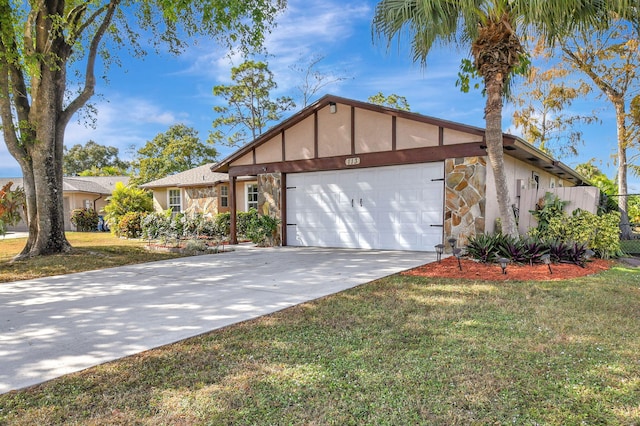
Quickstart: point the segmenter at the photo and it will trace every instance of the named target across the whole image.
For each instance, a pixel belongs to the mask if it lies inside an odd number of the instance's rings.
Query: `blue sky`
[[[267,39],[267,48],[272,57],[267,60],[279,86],[274,96],[288,95],[299,101],[299,94],[295,89],[301,82],[302,76],[290,68],[315,55],[325,56],[318,68],[324,73],[350,78],[326,88],[313,99],[328,93],[363,101],[378,92],[405,96],[414,112],[480,127],[484,127],[483,110],[485,101],[480,92],[461,93],[455,85],[460,60],[468,54],[450,47],[436,49],[429,57],[426,69],[412,62],[407,46],[394,43],[388,52],[384,41],[371,39],[371,23],[376,0],[341,2],[334,0],[315,2],[289,0],[288,8],[278,19],[279,24]],[[212,41],[201,40],[181,56],[149,54],[144,60],[130,58],[125,52],[121,56],[123,68],[112,67],[108,83],[98,80],[97,95],[92,100],[98,111],[95,129],[74,119],[68,126],[65,143],[67,147],[92,140],[100,144],[118,147],[121,159],[130,159],[129,146],[140,147],[159,133],[165,132],[171,125],[181,123],[197,129],[201,139],[206,141],[214,116],[213,107],[217,102],[212,93],[213,85],[229,83],[231,64],[225,52]],[[604,100],[592,100],[572,106],[578,111],[582,106],[589,113],[594,107],[594,102],[600,102],[603,108],[599,114],[603,122],[584,129],[585,144],[579,157],[561,159],[571,167],[595,157],[601,161],[598,165],[612,178],[615,173],[611,158],[616,146],[615,122],[613,111]],[[1,142],[0,147],[0,177],[21,176],[20,168]],[[507,104],[504,113],[504,130],[517,135],[511,124],[512,105]],[[640,192],[640,179],[630,176],[630,191]],[[231,148],[218,146],[222,158],[231,153]],[[242,60],[236,57],[233,64],[238,65]]]

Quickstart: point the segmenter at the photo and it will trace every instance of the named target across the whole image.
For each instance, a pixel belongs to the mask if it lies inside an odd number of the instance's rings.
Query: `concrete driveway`
[[[284,247],[280,248],[239,248],[234,252],[185,258],[40,279],[0,284],[0,393],[28,386],[112,360],[177,341],[347,289],[373,280],[435,260],[435,253]]]

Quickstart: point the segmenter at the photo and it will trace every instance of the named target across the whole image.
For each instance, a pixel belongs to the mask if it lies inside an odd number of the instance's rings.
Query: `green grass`
[[[128,240],[118,238],[108,233],[91,233],[67,232],[67,238],[74,248],[70,254],[46,256],[21,261],[11,262],[11,259],[19,253],[25,245],[26,239],[0,239],[0,283],[49,276],[64,274],[153,261],[179,257],[179,254],[173,254],[148,251],[143,247],[147,244],[139,240]]]
[[[617,267],[600,275],[559,282],[520,282],[498,283],[419,278],[395,275],[348,291],[171,345],[73,374],[21,391],[0,395],[0,424],[30,425],[37,424],[210,424],[214,425],[275,424],[396,425],[429,424],[455,425],[516,424],[533,425],[640,424],[640,275],[636,270]]]

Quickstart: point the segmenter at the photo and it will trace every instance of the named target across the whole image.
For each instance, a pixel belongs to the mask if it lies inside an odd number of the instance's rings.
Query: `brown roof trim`
[[[442,128],[479,135],[485,141],[485,129],[460,123],[423,115],[417,113],[400,110],[332,95],[325,95],[317,101],[280,123],[218,163],[212,166],[211,170],[215,172],[229,172],[229,164],[259,146],[265,143],[288,128],[307,118],[331,103],[343,104],[353,108],[359,108],[389,115],[410,120],[433,125],[440,127],[440,138],[442,138]],[[550,156],[519,137],[503,132],[503,144],[506,154],[524,161],[528,161],[562,178],[571,180],[577,185],[589,184],[587,180],[570,167],[554,159]],[[255,166],[238,166],[233,174],[250,174],[262,169],[264,165]],[[337,159],[327,159],[324,163],[315,157],[314,161],[296,161],[293,169],[304,163],[307,167],[310,163],[319,164],[327,164],[323,167],[333,167],[328,165]],[[383,153],[379,155],[389,156],[389,153]],[[280,168],[288,169],[280,163]],[[432,149],[424,152],[434,152]],[[440,148],[445,148],[441,143]],[[417,149],[414,153],[421,152]],[[338,161],[343,159],[339,156]],[[449,152],[449,149],[442,152]]]
[[[252,142],[242,147],[218,163],[212,166],[211,170],[214,172],[228,172],[230,163],[246,154],[257,147],[265,143],[274,137],[280,132],[287,128],[291,127],[305,119],[331,103],[343,104],[354,108],[358,108],[429,124],[454,130],[484,136],[484,129],[455,122],[445,120],[423,115],[417,113],[404,111],[373,104],[340,97],[332,95],[326,95],[317,101],[311,104],[304,109],[293,115],[276,126],[271,128]]]
[[[481,141],[462,144],[416,148],[403,150],[366,153],[358,154],[360,162],[356,168],[364,168],[395,165],[427,163],[462,156],[468,157],[485,156],[486,152],[481,146]],[[349,155],[302,160],[292,160],[288,161],[254,165],[246,165],[234,166],[230,172],[230,176],[237,174],[245,175],[274,172],[291,173],[314,171],[339,170],[346,170],[350,168],[345,166],[345,161],[352,156]]]
[[[512,147],[507,154],[531,164],[563,179],[570,180],[577,185],[591,185],[589,181],[583,176],[574,170],[569,166],[555,159],[545,152],[522,139],[514,137]]]

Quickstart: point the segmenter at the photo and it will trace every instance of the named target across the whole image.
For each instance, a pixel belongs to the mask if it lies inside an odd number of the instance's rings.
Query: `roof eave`
[[[230,163],[246,154],[258,146],[268,141],[279,133],[284,129],[291,127],[321,109],[332,103],[343,104],[368,110],[396,116],[423,122],[476,134],[483,136],[485,132],[484,129],[455,122],[440,119],[411,112],[393,109],[387,107],[331,95],[326,95],[315,102],[270,129],[251,142],[239,149],[211,167],[212,172],[219,172],[228,173]]]
[[[515,149],[527,154],[531,156],[521,158],[522,155],[517,156],[513,154],[509,153],[511,155],[535,166],[557,176],[562,179],[573,181],[577,185],[590,185],[587,179],[567,165],[551,156],[533,145],[518,137],[514,137],[514,145]]]

